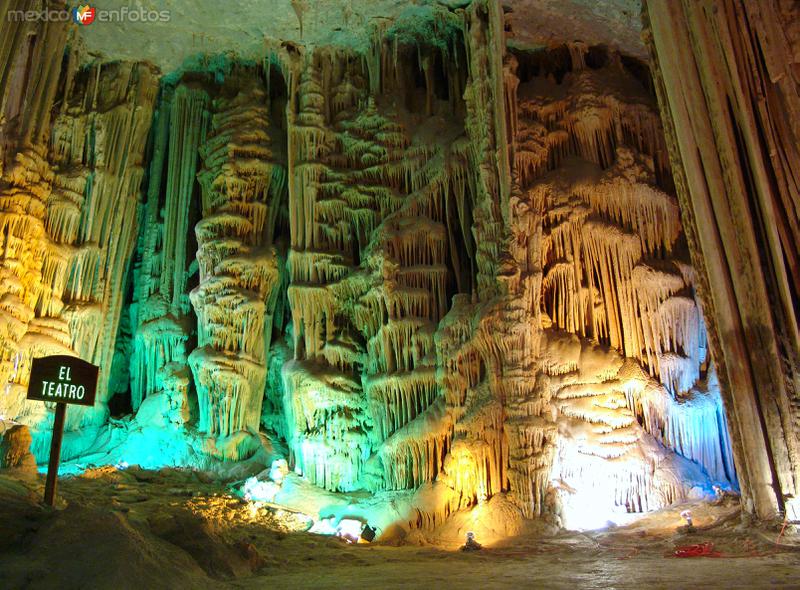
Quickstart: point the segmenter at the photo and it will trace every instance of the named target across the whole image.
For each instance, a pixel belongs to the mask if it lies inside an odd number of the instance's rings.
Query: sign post
[[[44,499],[45,504],[54,507],[57,483],[57,476],[60,463],[60,458],[66,412],[66,403],[58,402],[56,405],[55,416],[53,429],[45,488]]]
[[[33,359],[27,395],[27,399],[50,402],[56,402],[56,407],[44,499],[46,505],[53,506],[55,502],[57,479],[67,404],[90,406],[94,405],[99,368],[79,358],[61,355]]]

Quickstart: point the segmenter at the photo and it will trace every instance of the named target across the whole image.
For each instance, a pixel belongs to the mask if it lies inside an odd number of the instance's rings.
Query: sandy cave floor
[[[800,588],[800,552],[769,543],[777,533],[740,528],[737,503],[691,505],[699,531],[693,534],[676,534],[674,525],[683,506],[656,513],[632,525],[602,532],[547,535],[533,529],[477,552],[466,553],[439,546],[364,544],[350,545],[338,539],[305,533],[303,520],[289,512],[259,508],[230,495],[225,486],[191,472],[101,469],[59,481],[60,503],[55,511],[40,505],[43,478],[0,473],[0,588],[114,589],[195,588],[538,588]],[[711,541],[723,557],[680,559],[672,557],[675,547]]]

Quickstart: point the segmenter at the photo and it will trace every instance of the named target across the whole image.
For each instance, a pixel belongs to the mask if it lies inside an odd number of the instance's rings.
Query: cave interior
[[[55,403],[25,399],[33,358],[54,355],[77,356],[101,368],[94,407],[68,406],[61,456],[63,478],[101,469],[187,469],[235,485],[244,499],[291,505],[298,489],[355,496],[349,510],[394,537],[434,530],[458,515],[481,509],[501,520],[532,519],[569,529],[593,529],[686,502],[739,497],[744,512],[759,519],[790,518],[800,483],[799,213],[800,15],[787,2],[734,0],[565,2],[558,10],[540,0],[276,1],[271,12],[258,3],[235,0],[226,18],[174,6],[166,22],[114,21],[119,2],[107,2],[110,22],[10,18],[43,7],[33,0],[0,0],[8,16],[0,33],[0,467],[44,473],[50,451]],[[43,5],[66,11],[58,0]]]

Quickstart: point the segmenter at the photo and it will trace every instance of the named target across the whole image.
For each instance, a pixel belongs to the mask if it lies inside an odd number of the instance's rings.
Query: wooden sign
[[[94,405],[99,368],[77,357],[59,355],[33,359],[32,367],[27,396],[29,400],[47,401],[88,406]]]
[[[44,499],[46,504],[53,506],[55,501],[57,479],[67,404],[94,406],[99,371],[98,367],[76,357],[58,355],[33,359],[27,395],[27,399],[32,400],[56,402],[56,407]]]

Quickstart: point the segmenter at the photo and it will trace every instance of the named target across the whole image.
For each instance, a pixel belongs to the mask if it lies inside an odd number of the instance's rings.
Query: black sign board
[[[67,404],[94,406],[99,368],[79,358],[61,355],[33,359],[27,399],[32,400],[56,402],[53,431],[44,498],[46,505],[54,506],[57,486],[57,479]]]
[[[33,359],[32,367],[28,390],[27,399],[90,406],[94,405],[99,370],[97,366],[75,357],[61,355]]]

